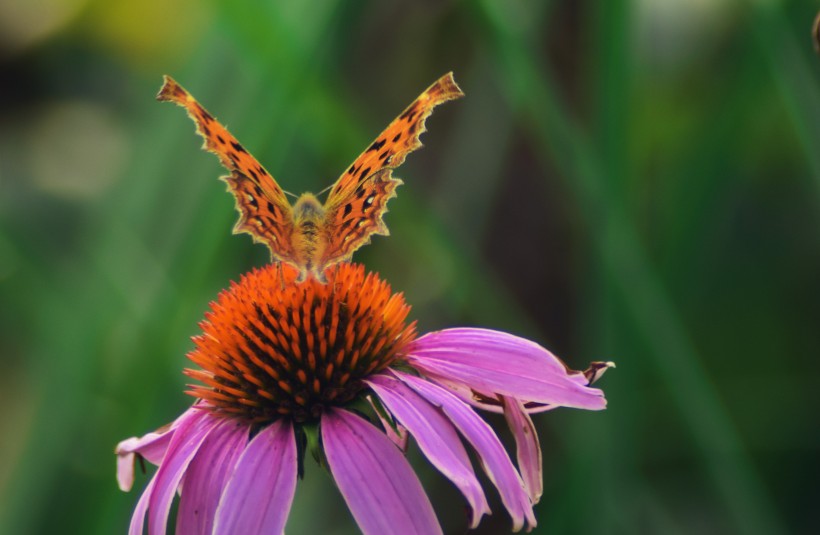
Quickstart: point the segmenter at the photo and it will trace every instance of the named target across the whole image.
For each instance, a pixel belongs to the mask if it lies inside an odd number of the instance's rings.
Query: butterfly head
[[[313,221],[317,223],[322,221],[325,214],[325,210],[322,204],[313,193],[303,193],[297,200],[293,208],[293,216],[294,222],[298,224],[301,221]]]

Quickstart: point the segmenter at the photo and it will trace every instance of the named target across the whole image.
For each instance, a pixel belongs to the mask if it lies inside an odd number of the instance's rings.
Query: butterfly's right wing
[[[356,249],[370,242],[371,234],[389,235],[388,229],[383,219],[387,203],[395,194],[395,188],[403,182],[392,176],[392,170],[403,163],[407,155],[421,147],[420,135],[426,130],[425,122],[436,106],[450,100],[459,98],[464,95],[454,80],[451,72],[437,80],[400,114],[353,163],[341,176],[332,187],[325,204],[328,243],[318,264],[320,269],[338,262],[349,260]]]
[[[216,154],[223,166],[230,170],[230,175],[222,177],[235,199],[240,218],[234,228],[234,233],[249,233],[254,241],[264,243],[270,249],[273,260],[296,264],[291,238],[293,227],[292,209],[283,191],[273,178],[241,144],[183,88],[169,76],[165,76],[163,85],[156,99],[162,101],[171,101],[185,108],[196,125],[196,130],[204,139],[203,149]]]

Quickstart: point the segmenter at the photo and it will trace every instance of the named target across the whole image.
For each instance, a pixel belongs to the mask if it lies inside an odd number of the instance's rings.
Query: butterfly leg
[[[280,287],[283,292],[285,288],[284,269],[281,261],[277,263],[278,265],[279,276],[280,282]]]

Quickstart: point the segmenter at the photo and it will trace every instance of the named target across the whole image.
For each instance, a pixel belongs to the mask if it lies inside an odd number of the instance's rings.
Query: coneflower
[[[188,391],[198,400],[170,425],[146,436],[125,440],[117,446],[119,488],[129,490],[133,484],[135,455],[159,466],[143,493],[131,519],[130,534],[142,534],[147,512],[149,535],[164,534],[174,495],[181,494],[176,527],[177,534],[278,534],[284,531],[306,449],[327,465],[359,527],[365,534],[433,534],[442,532],[430,502],[404,454],[409,434],[429,461],[461,491],[470,507],[470,528],[491,512],[464,443],[473,449],[511,517],[513,531],[537,525],[532,508],[542,493],[541,451],[530,414],[560,406],[599,410],[607,405],[602,391],[588,387],[611,363],[593,363],[586,372],[575,372],[539,344],[502,332],[471,328],[448,329],[416,337],[415,323],[407,323],[410,306],[388,284],[359,265],[343,263],[326,270],[327,285],[311,279],[296,283],[297,270],[278,263],[248,273],[213,302],[189,358],[199,367],[184,372],[199,383]],[[504,414],[516,440],[518,469],[491,427],[476,413],[476,408]]]

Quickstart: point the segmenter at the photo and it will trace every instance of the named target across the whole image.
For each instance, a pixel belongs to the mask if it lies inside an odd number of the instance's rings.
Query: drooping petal
[[[198,421],[203,415],[202,411],[195,406],[187,410],[171,424],[141,438],[130,438],[117,445],[115,452],[118,457],[118,481],[122,490],[129,490],[133,483],[133,467],[135,454],[140,454],[154,464],[160,464],[173,437],[177,428],[181,425],[187,429],[193,421]],[[142,535],[145,515],[148,509],[149,501],[152,495],[157,475],[156,473],[149,482],[143,492],[132,516],[129,532],[130,535]]]
[[[223,490],[235,466],[247,443],[249,428],[247,424],[241,424],[225,418],[208,434],[185,473],[185,484],[180,500],[176,528],[176,535],[211,535],[214,523],[216,510]]]
[[[163,535],[166,531],[167,517],[176,491],[191,461],[196,454],[205,439],[219,420],[206,410],[198,410],[192,412],[191,416],[179,424],[175,431],[162,462],[153,479],[154,487],[148,502],[148,527],[149,535]]]
[[[532,503],[538,503],[543,492],[543,473],[541,447],[537,433],[531,418],[525,410],[521,401],[503,395],[504,413],[505,417],[515,439],[516,443],[518,465],[524,484]]]
[[[399,535],[425,535],[442,533],[429,500],[408,462],[395,445],[374,426],[360,417],[341,409],[330,409],[322,415],[321,431],[326,455],[331,472],[359,527],[365,535],[381,535],[387,533]]]
[[[379,375],[366,382],[376,393],[387,408],[409,431],[415,438],[420,448],[431,463],[457,486],[469,503],[472,513],[471,528],[476,528],[483,515],[491,512],[484,493],[472,467],[469,457],[455,429],[448,419],[435,407],[400,381],[392,377]]]
[[[394,374],[433,405],[440,407],[451,421],[471,444],[481,459],[485,471],[498,490],[503,502],[513,521],[513,528],[516,532],[523,527],[525,518],[530,528],[537,525],[530,500],[521,478],[496,434],[488,424],[476,414],[472,408],[446,389],[424,379],[394,370]]]
[[[377,417],[378,417],[387,436],[402,452],[406,452],[407,450],[409,439],[409,434],[406,428],[398,422],[394,423],[390,420],[390,416],[386,417],[382,413],[383,409],[378,408],[374,402],[371,395],[367,395],[366,399],[373,409]]]
[[[158,466],[162,459],[179,422],[188,416],[190,411],[196,410],[191,408],[171,424],[164,426],[156,431],[147,434],[141,437],[132,437],[122,441],[114,448],[117,456],[117,479],[120,490],[128,492],[132,487],[134,479],[134,465],[136,454]]]
[[[149,433],[142,437],[132,437],[121,442],[116,446],[115,451],[117,458],[117,479],[120,490],[127,492],[132,488],[134,479],[134,467],[136,455],[140,455],[153,464],[158,465],[164,455],[174,431],[170,429]]]
[[[570,374],[563,362],[538,344],[506,333],[483,329],[459,328],[430,333],[416,340],[408,350],[407,361],[426,375],[447,380],[461,382],[478,391],[505,395],[532,402],[596,410],[605,409],[606,401],[602,391],[578,383],[570,378]]]
[[[217,510],[214,535],[246,534],[263,534],[278,535],[282,533],[291,508],[296,486],[297,470],[297,452],[293,425],[287,420],[278,420],[258,433],[245,448],[224,491]]]
[[[130,535],[143,535],[145,515],[147,511],[149,499],[153,491],[155,478],[154,476],[149,482],[142,494],[132,515],[128,533]]]

